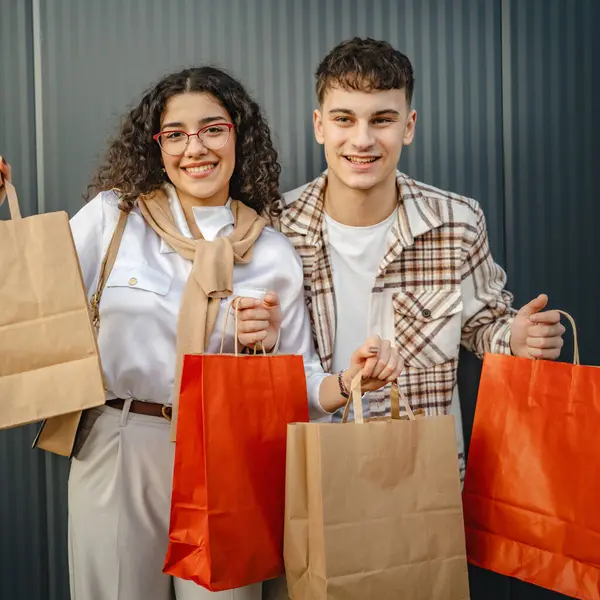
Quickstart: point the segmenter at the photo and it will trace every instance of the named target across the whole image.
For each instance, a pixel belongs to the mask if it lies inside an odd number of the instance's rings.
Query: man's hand
[[[541,294],[519,310],[511,327],[511,352],[516,356],[533,359],[540,359],[553,360],[559,357],[563,343],[562,336],[566,330],[560,323],[560,313],[555,310],[542,312],[548,303],[548,298],[545,294]]]
[[[361,387],[363,392],[373,391],[397,380],[403,370],[404,364],[396,348],[392,347],[390,340],[383,339],[375,335],[368,338],[365,343],[352,354],[350,367],[343,373],[344,383],[349,391],[352,378],[362,370],[363,374]]]
[[[260,341],[267,352],[271,351],[276,344],[283,317],[278,296],[273,292],[268,292],[262,300],[249,297],[242,297],[236,303],[238,314],[238,339],[241,344],[252,349]]]

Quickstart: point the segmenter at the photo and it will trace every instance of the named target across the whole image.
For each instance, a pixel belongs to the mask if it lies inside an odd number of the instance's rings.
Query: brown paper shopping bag
[[[9,221],[0,221],[0,429],[13,427],[98,406],[105,402],[104,385],[96,341],[67,214],[58,212],[21,218],[15,189],[9,181],[5,181],[11,216]]]
[[[467,600],[469,595],[458,460],[453,416],[415,418],[407,402],[403,400],[408,419],[401,419],[396,385],[392,390],[392,419],[364,420],[359,376],[353,383],[354,423],[339,424],[301,423],[288,425],[284,555],[289,596],[294,600],[401,600]]]
[[[72,413],[56,416],[44,421],[34,441],[33,446],[54,453],[70,457],[76,455],[84,443],[91,429],[89,425],[84,431],[80,427],[82,410]],[[109,276],[115,263],[127,221],[128,213],[120,211],[118,221],[100,267],[98,281],[95,293],[91,296],[91,310],[92,324],[97,333],[100,322],[100,301]]]

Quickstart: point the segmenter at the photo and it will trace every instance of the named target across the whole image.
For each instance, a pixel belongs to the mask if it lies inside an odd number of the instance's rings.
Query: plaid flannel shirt
[[[393,226],[389,246],[377,273],[371,296],[370,332],[394,341],[405,364],[399,386],[413,409],[423,408],[428,415],[454,414],[457,426],[457,439],[461,470],[464,471],[462,423],[456,383],[459,348],[461,344],[481,358],[485,352],[510,353],[510,330],[515,312],[511,307],[512,295],[504,289],[506,274],[491,256],[483,212],[476,201],[426,185],[397,172],[398,220]],[[325,371],[330,372],[335,341],[336,321],[336,302],[324,215],[324,195],[327,179],[326,171],[312,182],[284,195],[285,207],[278,226],[294,245],[303,262],[306,301],[310,312],[315,344]],[[368,409],[371,416],[387,415],[390,409],[389,388],[367,394]]]

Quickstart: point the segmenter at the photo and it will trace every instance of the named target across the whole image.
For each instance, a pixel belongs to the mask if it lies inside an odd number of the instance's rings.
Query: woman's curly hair
[[[235,167],[230,182],[230,196],[242,202],[268,217],[277,218],[281,213],[279,186],[280,167],[267,123],[258,105],[239,82],[223,71],[214,67],[204,66],[184,70],[167,76],[145,93],[137,106],[123,119],[119,135],[110,141],[104,163],[99,169],[88,189],[88,200],[92,193],[114,189],[119,193],[122,211],[130,212],[140,195],[152,192],[169,180],[162,166],[160,147],[153,139],[153,135],[159,132],[161,119],[169,99],[181,93],[190,92],[208,93],[215,97],[229,113],[235,127],[236,137]]]

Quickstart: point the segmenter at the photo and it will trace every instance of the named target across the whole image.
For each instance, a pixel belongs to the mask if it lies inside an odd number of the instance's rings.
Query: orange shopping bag
[[[307,390],[302,356],[288,355],[238,355],[233,355],[185,355],[178,412],[169,543],[164,572],[181,578],[191,580],[212,591],[232,589],[279,576],[284,573],[283,546],[286,453],[286,432],[288,423],[308,421]]]
[[[600,368],[580,366],[575,332],[575,364],[530,360],[509,356],[489,354],[485,356],[472,436],[463,496],[468,559],[472,564],[535,584],[579,599],[600,600],[600,511],[597,504],[600,491]]]

